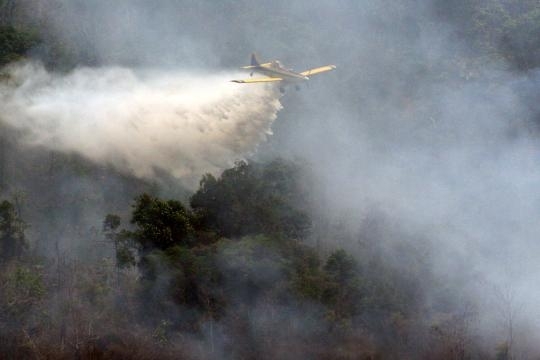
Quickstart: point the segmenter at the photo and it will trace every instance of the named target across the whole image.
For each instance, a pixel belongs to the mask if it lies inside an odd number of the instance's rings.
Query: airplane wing
[[[284,80],[281,78],[249,78],[251,79],[237,80],[231,80],[231,82],[242,83],[255,83],[270,82],[275,82]]]
[[[305,71],[300,73],[301,75],[306,76],[316,75],[317,74],[333,70],[337,67],[334,65],[327,65],[325,66],[324,66],[308,70]]]

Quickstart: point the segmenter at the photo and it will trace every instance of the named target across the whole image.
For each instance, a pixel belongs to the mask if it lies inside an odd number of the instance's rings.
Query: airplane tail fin
[[[258,59],[256,54],[254,53],[252,53],[251,56],[251,66],[258,66],[260,65],[260,61]]]

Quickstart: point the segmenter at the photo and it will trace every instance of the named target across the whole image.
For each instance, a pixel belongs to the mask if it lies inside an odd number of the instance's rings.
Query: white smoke
[[[197,74],[169,71],[136,71],[124,68],[80,68],[66,75],[51,74],[40,65],[27,63],[9,68],[6,75],[9,80],[0,84],[0,118],[2,122],[20,131],[24,143],[30,146],[39,146],[58,151],[77,153],[95,162],[112,165],[122,171],[129,171],[138,177],[153,178],[157,171],[165,171],[178,178],[193,180],[208,172],[216,172],[250,153],[271,134],[271,126],[281,108],[278,95],[274,88],[264,85],[246,86],[229,82],[231,78],[243,74]]]

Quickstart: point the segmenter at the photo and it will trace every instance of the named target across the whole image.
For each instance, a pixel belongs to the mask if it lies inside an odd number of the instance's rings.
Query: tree
[[[190,203],[198,219],[198,226],[213,230],[226,237],[238,237],[263,233],[281,235],[291,238],[301,238],[307,235],[311,226],[311,221],[307,213],[307,202],[305,194],[300,190],[301,173],[299,167],[283,160],[276,160],[266,164],[248,163],[244,161],[237,162],[234,168],[225,170],[218,179],[211,175],[205,175],[201,181],[199,190],[192,196]]]
[[[144,193],[136,199],[136,201],[131,222],[137,226],[136,230],[132,234],[135,241],[139,243],[144,253],[153,249],[167,250],[166,249],[176,245],[187,245],[193,243],[193,227],[191,223],[191,215],[181,202],[173,200],[162,200]]]
[[[8,201],[3,201],[0,205],[0,258],[9,259],[16,257],[20,257],[24,251],[29,247],[24,232],[27,226],[17,213],[13,204]]]
[[[529,70],[537,67],[540,63],[540,43],[539,39],[540,31],[540,6],[537,0],[458,0],[452,1],[436,0],[433,5],[435,11],[444,20],[454,22],[457,26],[457,33],[462,37],[470,41],[480,56],[487,55],[504,59],[519,70]]]
[[[20,59],[27,51],[38,43],[37,37],[26,31],[22,30],[18,30],[11,26],[7,26],[5,27],[0,27],[0,66],[4,65],[12,61]]]
[[[336,319],[341,319],[348,318],[354,315],[358,312],[358,305],[360,302],[360,280],[356,262],[352,256],[348,254],[344,250],[340,249],[332,253],[327,260],[325,265],[324,270],[328,279],[328,284],[323,294],[323,302],[333,309],[333,314]]]
[[[103,225],[103,232],[107,240],[113,244],[115,253],[116,261],[115,268],[116,266],[116,274],[117,284],[119,284],[120,272],[121,268],[134,265],[136,261],[131,242],[131,237],[129,232],[125,230],[119,230],[121,223],[121,219],[118,215],[108,214],[104,220]]]

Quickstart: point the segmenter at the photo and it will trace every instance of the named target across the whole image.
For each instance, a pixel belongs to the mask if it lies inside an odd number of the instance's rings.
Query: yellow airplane
[[[242,69],[247,69],[251,70],[250,77],[255,72],[261,73],[269,77],[254,78],[239,80],[231,80],[232,82],[241,83],[256,83],[271,82],[296,83],[309,80],[310,76],[333,70],[337,67],[334,65],[328,65],[311,69],[298,73],[286,68],[282,67],[281,63],[277,60],[265,63],[261,63],[257,58],[254,52],[251,56],[251,65],[242,67]],[[284,93],[284,87],[280,85],[280,91]],[[299,90],[299,86],[297,83],[295,86],[297,90]]]

